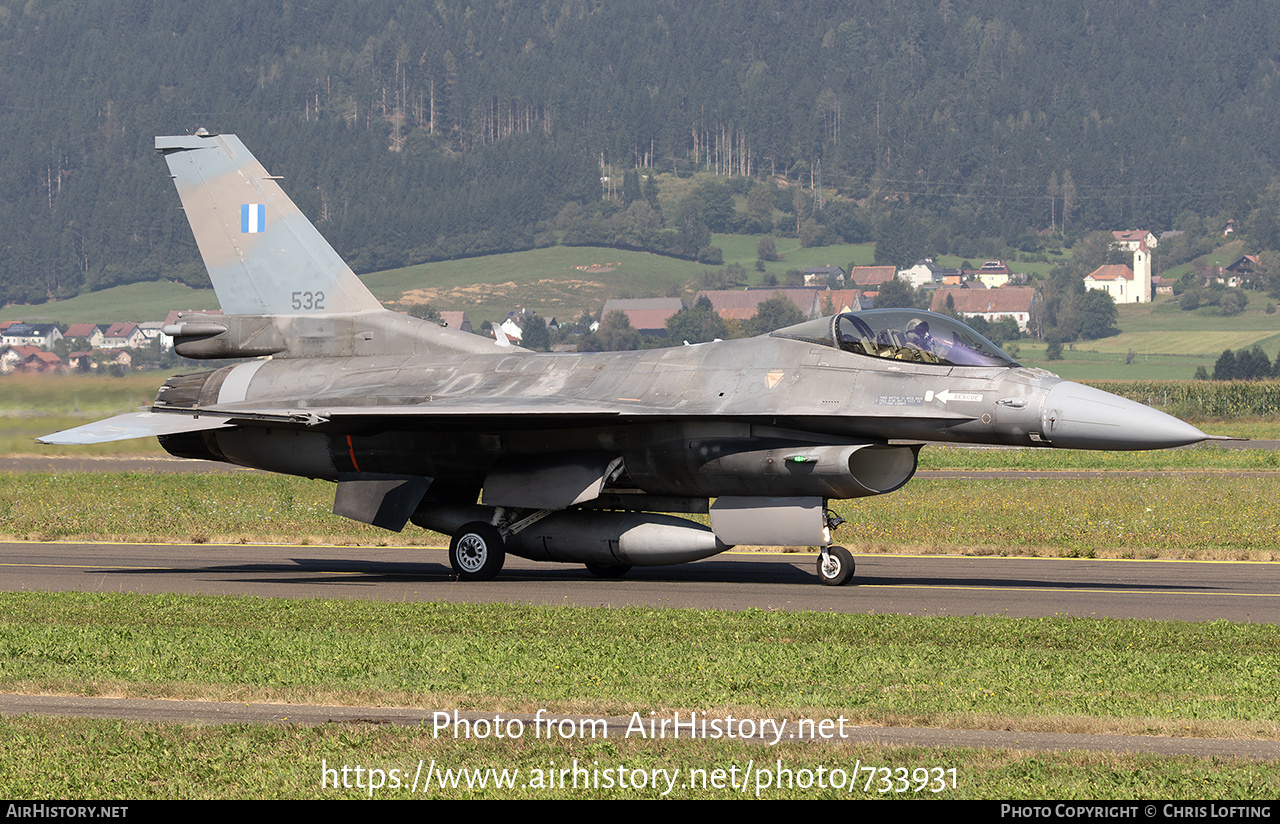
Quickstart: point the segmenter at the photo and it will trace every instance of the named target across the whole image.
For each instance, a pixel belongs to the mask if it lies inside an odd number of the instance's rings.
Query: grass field
[[[1060,753],[1007,750],[781,743],[771,748],[736,742],[614,740],[573,742],[530,741],[518,747],[509,742],[448,740],[434,736],[430,728],[401,728],[375,724],[208,726],[29,717],[0,720],[0,756],[8,766],[0,782],[0,791],[15,799],[714,799],[1066,799],[1271,800],[1279,790],[1270,765],[1240,761],[1077,751]],[[945,779],[938,792],[910,783],[915,775]],[[430,769],[435,778],[430,787],[413,790],[413,779]],[[581,768],[578,787],[560,770]],[[348,768],[346,789],[335,789],[343,767]],[[509,789],[494,786],[504,779],[515,785]],[[678,783],[669,791],[666,776]]]
[[[1159,380],[1185,380],[1193,378],[1197,367],[1202,366],[1211,374],[1215,362],[1225,349],[1246,349],[1259,344],[1272,360],[1280,354],[1280,318],[1265,313],[1266,296],[1251,293],[1249,305],[1242,314],[1224,318],[1214,306],[1190,312],[1181,311],[1175,299],[1162,297],[1152,304],[1118,306],[1120,334],[1091,341],[1078,341],[1068,345],[1061,360],[1047,361],[1044,356],[1046,344],[1033,339],[1016,341],[1019,352],[1017,358],[1021,363],[1042,368],[1071,380],[1134,379]],[[1135,353],[1131,364],[1127,359],[1130,352]]]
[[[164,454],[155,437],[74,447],[41,445],[35,442],[35,438],[149,405],[154,400],[157,390],[169,373],[165,372],[139,372],[120,377],[71,375],[9,375],[0,377],[0,454],[81,455],[144,454]]]
[[[1274,740],[1280,632],[1275,626],[1069,619],[931,618],[804,613],[574,608],[132,595],[0,593],[0,688],[7,691],[403,706],[515,713],[542,710],[593,717],[699,712],[711,717],[781,721],[841,719],[847,724],[1114,733]],[[321,763],[412,770],[419,759],[434,759],[438,767],[518,769],[525,775],[578,759],[584,766],[691,769],[755,765],[793,769],[866,770],[866,764],[955,769],[955,788],[881,793],[858,786],[848,797],[1041,798],[1273,798],[1280,789],[1280,773],[1248,762],[1127,755],[781,743],[750,748],[733,741],[648,740],[618,734],[571,740],[456,740],[431,730],[361,725],[219,727],[27,718],[0,722],[1,791],[10,797],[356,797],[368,790],[321,788]],[[659,797],[660,790],[469,789],[434,789],[428,797]],[[836,797],[831,791],[768,788],[760,797]],[[742,793],[683,788],[675,797],[742,797]],[[407,797],[387,787],[379,797]]]
[[[384,303],[404,300],[429,303],[442,310],[465,310],[476,328],[484,320],[499,322],[512,308],[526,308],[547,317],[574,320],[585,310],[597,315],[608,298],[663,296],[673,292],[691,295],[700,272],[722,268],[652,254],[591,247],[553,247],[541,250],[421,265],[366,275],[364,281]],[[725,264],[737,263],[745,267],[750,285],[759,285],[767,272],[776,275],[780,283],[788,270],[831,264],[847,268],[851,260],[870,264],[874,254],[873,245],[842,245],[805,249],[794,239],[778,239],[777,245],[785,260],[767,263],[764,274],[755,270],[757,237],[715,235],[712,242],[723,247]]]
[[[64,323],[93,323],[127,321],[137,322],[164,320],[170,311],[216,309],[220,306],[212,289],[196,290],[181,284],[168,282],[147,282],[115,287],[100,291],[83,294],[71,299],[34,305],[13,305],[0,309],[0,320],[25,320]]]

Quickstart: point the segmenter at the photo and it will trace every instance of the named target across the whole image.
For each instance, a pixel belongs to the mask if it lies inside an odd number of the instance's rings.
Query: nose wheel
[[[822,584],[830,586],[842,586],[848,584],[854,575],[855,563],[851,553],[843,546],[834,545],[823,548],[817,560],[817,572]]]

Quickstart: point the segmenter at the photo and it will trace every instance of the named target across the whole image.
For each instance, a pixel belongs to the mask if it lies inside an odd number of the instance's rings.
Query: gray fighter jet
[[[236,137],[201,133],[157,138],[155,146],[167,162],[225,315],[186,314],[166,329],[180,354],[193,358],[258,358],[248,362],[170,378],[148,409],[47,436],[42,442],[80,444],[152,435],[179,457],[222,461],[336,483],[334,513],[397,532],[409,522],[451,535],[450,563],[461,580],[484,580],[498,575],[507,552],[534,560],[581,563],[603,578],[623,575],[634,565],[668,565],[699,560],[740,544],[821,547],[816,568],[823,584],[844,585],[853,575],[853,558],[829,534],[840,522],[826,502],[894,492],[915,473],[920,441],[1115,450],[1167,448],[1206,440],[1201,430],[1146,406],[1018,364],[991,342],[955,319],[923,311],[891,309],[842,313],[751,338],[628,353],[537,354],[384,309]],[[669,513],[709,514],[707,526]]]

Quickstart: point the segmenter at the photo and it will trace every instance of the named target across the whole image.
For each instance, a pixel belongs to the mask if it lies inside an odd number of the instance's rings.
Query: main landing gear
[[[476,521],[464,525],[452,538],[449,551],[450,564],[460,580],[467,581],[491,580],[500,572],[505,561],[505,547],[502,537],[497,528],[483,521]]]

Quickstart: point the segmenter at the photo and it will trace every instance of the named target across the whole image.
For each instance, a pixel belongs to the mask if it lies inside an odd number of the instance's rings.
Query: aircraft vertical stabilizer
[[[225,313],[249,315],[308,315],[377,310],[383,307],[359,279],[236,136],[200,134],[156,137],[155,148],[163,154],[170,169],[201,254]]]

